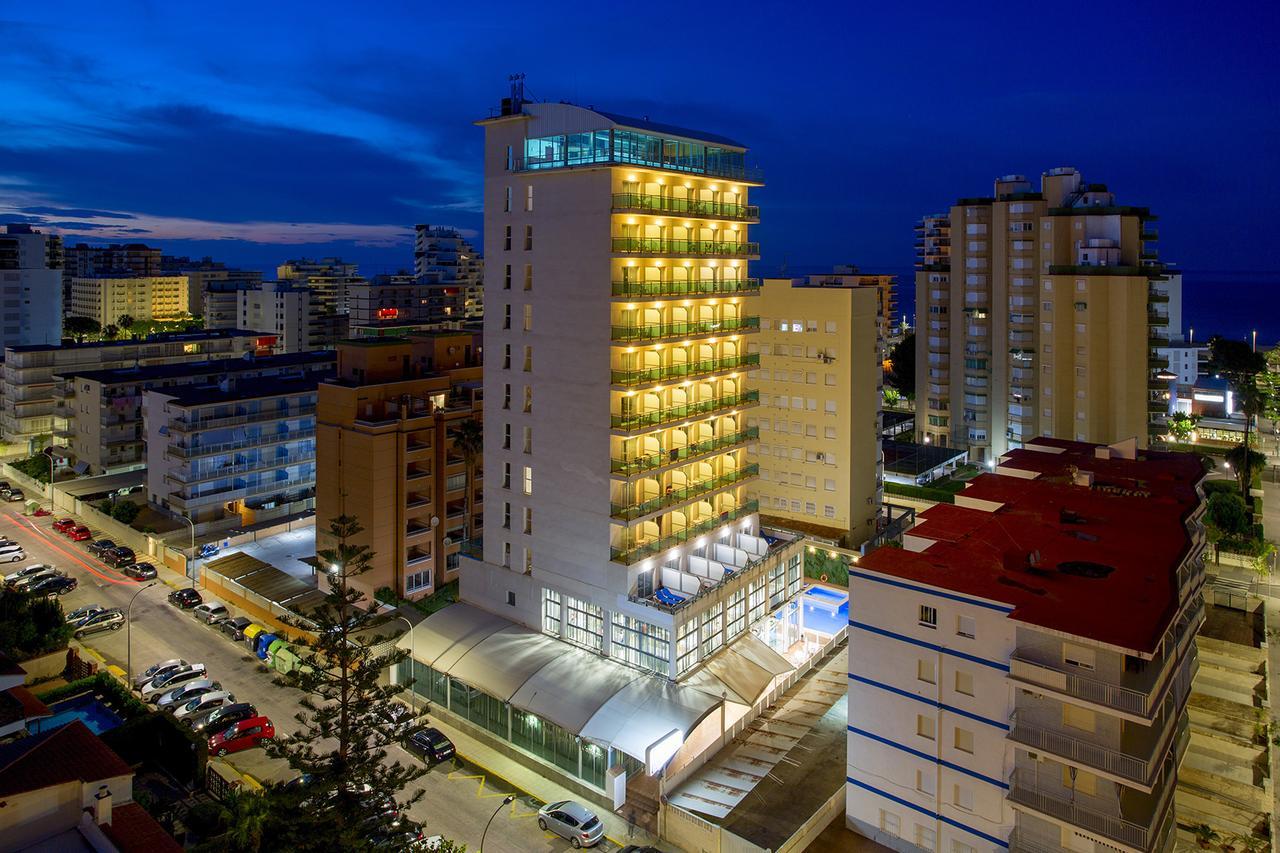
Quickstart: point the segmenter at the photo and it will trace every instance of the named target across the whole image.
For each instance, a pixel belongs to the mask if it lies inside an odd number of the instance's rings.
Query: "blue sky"
[[[762,270],[804,270],[849,261],[868,269],[907,270],[912,263],[912,221],[960,196],[987,194],[994,176],[1072,165],[1116,191],[1122,203],[1150,205],[1160,216],[1161,254],[1189,270],[1273,270],[1271,240],[1280,166],[1276,4],[1143,2],[1053,6],[1053,16],[1038,17],[1035,3],[956,5],[924,2],[683,5],[490,3],[25,3],[0,6],[0,220],[41,222],[75,240],[138,239],[173,251],[268,268],[289,256],[341,253],[375,271],[411,263],[410,228],[417,221],[480,230],[480,130],[470,123],[497,105],[512,71],[524,71],[534,98],[572,101],[724,133],[752,145],[750,158],[765,169]]]

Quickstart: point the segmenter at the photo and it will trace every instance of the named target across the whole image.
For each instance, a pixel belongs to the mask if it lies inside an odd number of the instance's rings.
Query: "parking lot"
[[[89,555],[84,542],[73,542],[51,529],[56,517],[29,518],[21,515],[21,504],[0,506],[0,535],[19,542],[27,553],[21,562],[0,564],[5,574],[29,563],[49,563],[79,581],[78,588],[60,597],[65,612],[91,604],[132,609],[130,622],[123,629],[86,636],[80,644],[96,653],[112,671],[123,676],[130,667],[135,675],[154,663],[175,657],[206,664],[208,674],[242,702],[250,702],[273,721],[278,735],[296,731],[299,691],[273,684],[273,676],[244,643],[237,643],[166,601],[172,589],[190,586],[190,581],[162,567],[157,581],[139,582]],[[441,834],[476,849],[484,826],[508,793],[521,793],[477,768],[451,762],[433,767],[415,786],[425,789],[425,796],[408,814],[430,834]],[[570,850],[568,841],[540,830],[536,823],[537,800],[524,796],[504,808],[491,825],[485,843],[486,850],[515,852]],[[269,759],[260,748],[229,755],[225,761],[240,772],[263,782],[287,780],[297,775],[284,761]],[[419,759],[398,747],[391,748],[392,759],[415,764]],[[599,849],[616,847],[606,840]]]

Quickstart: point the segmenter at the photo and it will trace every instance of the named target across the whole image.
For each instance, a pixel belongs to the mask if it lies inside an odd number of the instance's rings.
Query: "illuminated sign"
[[[395,308],[378,308],[376,314],[377,319],[395,319],[399,317],[400,313],[399,309]]]

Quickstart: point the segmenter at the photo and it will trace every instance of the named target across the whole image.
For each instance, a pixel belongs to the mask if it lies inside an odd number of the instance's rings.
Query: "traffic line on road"
[[[94,575],[101,579],[114,584],[123,585],[137,585],[137,581],[120,576],[114,577],[105,574],[73,552],[66,549],[63,545],[52,538],[42,529],[24,517],[20,520],[12,515],[6,513],[6,516],[11,523],[19,527],[27,527],[41,537],[48,547],[62,554],[86,569]],[[25,526],[22,522],[26,522]]]
[[[112,664],[107,666],[107,671],[114,676],[121,679],[126,679],[126,674],[124,670],[116,665]]]

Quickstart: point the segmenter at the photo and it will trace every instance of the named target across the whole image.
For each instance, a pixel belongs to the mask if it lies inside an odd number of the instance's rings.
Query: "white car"
[[[36,563],[30,564],[17,571],[8,574],[4,576],[3,580],[6,585],[10,585],[23,578],[47,570],[51,571],[55,567],[45,564]]]
[[[184,659],[170,659],[158,663],[148,668],[135,679],[135,688],[140,689],[156,678],[161,677],[177,669],[189,665]]]
[[[154,701],[167,692],[191,681],[204,678],[206,674],[206,668],[204,664],[196,663],[177,668],[161,676],[155,678],[143,686],[141,690],[141,695],[144,700]]]
[[[26,559],[26,554],[21,545],[13,545],[0,548],[0,562],[18,562]]]
[[[190,700],[174,711],[174,717],[181,720],[191,716],[202,714],[235,702],[234,694],[224,690],[215,690],[203,694]]]
[[[207,678],[199,678],[178,685],[162,694],[154,701],[158,709],[165,710],[173,710],[182,707],[191,700],[210,692],[222,689],[220,683]]]

